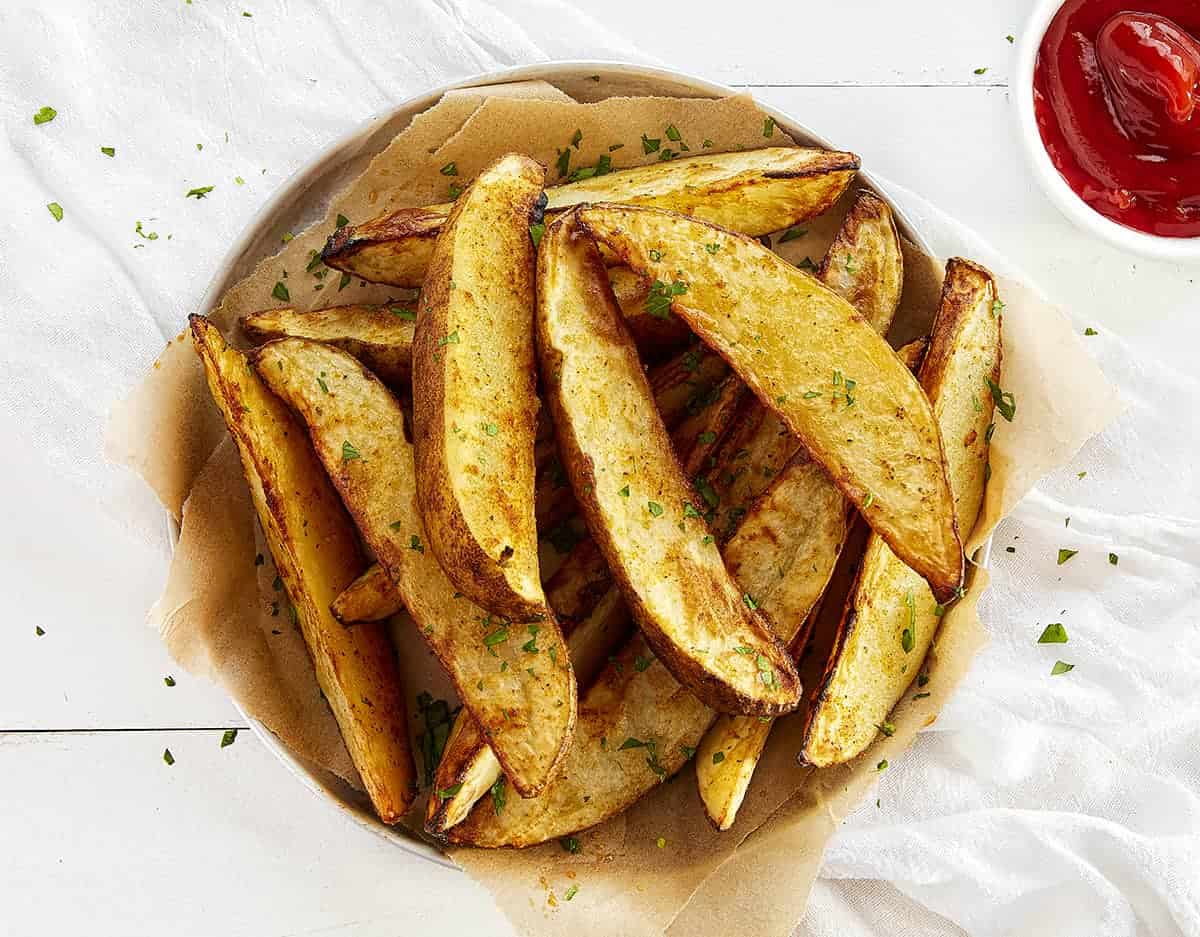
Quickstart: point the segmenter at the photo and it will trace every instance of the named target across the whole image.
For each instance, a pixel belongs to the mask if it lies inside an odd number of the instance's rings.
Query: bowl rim
[[[1010,80],[1010,94],[1027,160],[1043,191],[1060,212],[1078,227],[1101,238],[1116,247],[1149,258],[1179,262],[1200,260],[1200,236],[1189,238],[1170,238],[1134,230],[1108,218],[1090,207],[1067,183],[1053,164],[1042,140],[1034,109],[1033,86],[1034,72],[1040,46],[1051,22],[1066,0],[1039,0],[1028,19],[1018,41],[1013,71]]]
[[[461,78],[406,98],[369,118],[324,147],[286,178],[250,219],[217,266],[197,308],[205,316],[215,309],[228,288],[245,275],[249,266],[255,264],[278,248],[278,219],[307,197],[311,188],[323,182],[330,190],[318,199],[328,198],[345,186],[345,181],[330,183],[326,177],[335,176],[337,168],[362,151],[363,144],[405,113],[409,119],[437,103],[448,91],[525,80],[561,80],[610,73],[679,85],[695,96],[712,98],[747,92],[676,70],[610,60],[553,60],[540,63],[495,70]],[[254,734],[300,783],[324,802],[331,804],[353,823],[417,857],[443,867],[461,871],[461,867],[436,846],[405,827],[388,827],[379,821],[364,798],[339,779],[314,767],[288,749],[274,733],[230,696],[231,702]],[[886,199],[902,233],[924,252],[933,253],[924,237],[874,174],[861,168],[856,178]],[[830,148],[834,145],[790,115],[755,99],[756,106],[782,129],[802,143]],[[179,525],[167,514],[168,536],[172,552],[179,538]],[[986,567],[990,550],[990,538],[979,559]],[[390,136],[371,155],[383,148]]]

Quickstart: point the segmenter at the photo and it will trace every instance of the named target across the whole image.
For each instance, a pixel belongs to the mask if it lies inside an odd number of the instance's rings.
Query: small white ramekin
[[[1035,117],[1033,91],[1034,70],[1039,48],[1050,23],[1062,5],[1062,0],[1038,0],[1018,40],[1015,63],[1010,83],[1010,95],[1014,105],[1021,139],[1033,174],[1047,196],[1063,214],[1079,228],[1100,238],[1119,248],[1149,258],[1179,262],[1200,263],[1200,238],[1170,238],[1139,232],[1111,220],[1088,206],[1068,185],[1053,164],[1044,146]]]

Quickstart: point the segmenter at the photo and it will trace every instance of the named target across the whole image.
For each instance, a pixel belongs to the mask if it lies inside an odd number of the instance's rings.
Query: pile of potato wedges
[[[453,682],[462,705],[432,777],[424,829],[450,843],[523,847],[569,835],[616,815],[694,759],[701,801],[718,829],[732,826],[776,718],[802,719],[801,763],[821,767],[850,761],[887,728],[890,710],[915,681],[945,608],[962,594],[963,543],[982,507],[1000,366],[1002,309],[991,274],[967,260],[950,260],[930,336],[895,350],[886,340],[905,282],[901,240],[888,205],[854,183],[860,161],[850,153],[780,147],[680,158],[547,188],[545,167],[519,153],[499,157],[449,204],[407,209],[336,229],[320,259],[332,269],[418,293],[411,301],[313,310],[270,308],[241,321],[254,349],[237,351],[204,316],[192,316],[191,332],[214,398],[237,445],[256,510],[325,694],[372,803],[385,824],[403,819],[419,795],[405,698],[385,619],[404,611]],[[852,204],[824,260],[803,270],[772,251],[769,238],[826,212],[843,198]],[[539,539],[563,528],[575,532],[555,570],[539,559]]]

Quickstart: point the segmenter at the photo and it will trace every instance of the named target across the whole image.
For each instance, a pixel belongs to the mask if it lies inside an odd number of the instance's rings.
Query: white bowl
[[[1063,4],[1063,0],[1039,0],[1019,37],[1015,64],[1010,81],[1010,96],[1014,104],[1021,138],[1033,173],[1045,193],[1061,212],[1078,227],[1124,250],[1154,259],[1182,262],[1200,262],[1200,237],[1188,238],[1163,237],[1137,231],[1117,223],[1091,208],[1070,187],[1053,164],[1044,146],[1035,116],[1033,91],[1034,71],[1039,48],[1050,23]]]
[[[260,259],[278,252],[278,230],[299,230],[323,216],[326,205],[416,115],[432,106],[450,89],[540,78],[575,94],[593,93],[596,85],[591,76],[600,75],[607,95],[654,95],[713,98],[737,93],[734,89],[668,70],[619,63],[586,61],[538,64],[477,76],[417,95],[371,120],[322,151],[283,184],[235,242],[215,273],[197,311],[209,315],[227,290],[254,269]],[[289,751],[271,731],[237,705],[253,732],[300,782],[356,824],[429,861],[456,868],[433,844],[402,828],[388,828],[376,818],[365,795]],[[830,147],[830,143],[790,116],[759,103],[760,111],[774,119],[777,126],[802,144]],[[924,251],[931,252],[929,246],[899,208],[890,201],[901,232]],[[886,192],[868,171],[861,171],[858,179],[886,200]],[[168,519],[172,545],[178,540],[178,528]]]

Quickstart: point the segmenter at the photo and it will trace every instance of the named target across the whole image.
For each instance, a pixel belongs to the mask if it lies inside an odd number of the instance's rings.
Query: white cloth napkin
[[[77,623],[116,637],[138,626],[161,585],[166,551],[162,514],[136,481],[102,461],[104,418],[193,309],[226,248],[284,178],[357,123],[414,93],[480,71],[553,58],[650,59],[561,1],[422,0],[398,4],[311,0],[171,0],[165,3],[7,0],[0,8],[0,175],[9,199],[0,218],[0,360],[6,377],[0,429],[7,451],[0,495],[0,582],[13,622]],[[1200,934],[1200,489],[1193,460],[1200,434],[1200,384],[1135,358],[1119,341],[1103,333],[1089,341],[1131,407],[1121,421],[1023,504],[996,536],[993,589],[981,612],[995,637],[950,707],[910,753],[883,773],[878,793],[853,814],[831,844],[802,934],[1131,935]],[[941,254],[962,252],[1004,269],[984,246],[917,198],[896,192]],[[1036,639],[1048,622],[1064,622],[1070,643],[1039,646]],[[45,104],[58,109],[56,120],[36,127],[32,115]],[[1058,658],[1076,666],[1069,674],[1049,675]],[[1060,547],[1080,551],[1062,567],[1055,564]],[[215,186],[203,199],[184,197],[190,188]],[[61,223],[45,206],[62,205]]]

